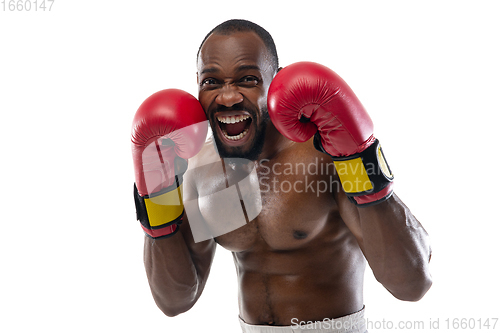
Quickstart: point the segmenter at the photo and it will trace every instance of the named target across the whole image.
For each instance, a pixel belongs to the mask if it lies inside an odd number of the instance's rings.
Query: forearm
[[[376,205],[358,208],[363,250],[366,258],[372,269],[376,278],[396,297],[400,299],[414,301],[420,299],[425,294],[432,284],[428,266],[431,254],[429,238],[423,227],[399,198],[395,194],[389,199]]]
[[[174,316],[190,309],[194,304],[198,298],[200,293],[200,280],[194,263],[185,241],[180,232],[172,237],[164,239],[152,239],[145,236],[144,258],[144,262],[147,275],[151,290],[156,303],[161,310],[168,316]]]

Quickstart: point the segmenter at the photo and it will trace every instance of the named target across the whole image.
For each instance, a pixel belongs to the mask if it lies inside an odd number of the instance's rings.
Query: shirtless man
[[[175,316],[190,309],[200,297],[207,280],[217,244],[232,252],[238,275],[240,322],[244,332],[288,332],[299,323],[324,322],[325,318],[341,321],[363,318],[363,279],[366,260],[379,282],[399,300],[416,301],[423,297],[432,284],[428,265],[431,254],[427,233],[410,211],[392,191],[392,175],[373,135],[371,121],[352,91],[332,72],[318,64],[302,63],[278,70],[278,60],[271,36],[259,26],[244,20],[230,20],[212,30],[201,44],[198,56],[199,105],[194,97],[176,90],[162,91],[152,96],[141,105],[134,119],[132,139],[136,178],[135,194],[138,217],[145,232],[145,265],[152,293],[158,307],[168,316]],[[236,214],[235,208],[210,199],[210,195],[238,183],[243,179],[249,179],[260,188],[254,196],[239,189],[238,194],[247,223],[237,227],[212,231]],[[345,187],[353,178],[343,178],[340,169],[346,165],[369,169],[368,160],[383,172],[367,172],[372,188]],[[195,232],[201,222],[215,237],[196,241]],[[207,117],[213,132],[213,141],[205,142],[203,122]],[[359,324],[341,332],[365,332],[364,324]],[[185,205],[172,203],[178,196],[182,187]],[[331,327],[315,327],[316,332],[339,332]],[[152,162],[156,158],[161,155],[161,163]],[[187,172],[185,162],[189,157],[189,168]]]

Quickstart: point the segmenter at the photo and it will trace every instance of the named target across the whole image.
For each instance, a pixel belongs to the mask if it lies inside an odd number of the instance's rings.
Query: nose
[[[236,87],[233,85],[229,84],[225,84],[220,90],[215,100],[217,104],[226,106],[227,107],[231,107],[236,104],[240,103],[243,101],[243,97]]]

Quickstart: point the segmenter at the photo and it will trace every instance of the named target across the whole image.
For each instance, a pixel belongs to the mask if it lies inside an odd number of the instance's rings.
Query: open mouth
[[[219,115],[216,117],[218,124],[223,136],[228,140],[233,141],[238,141],[244,138],[248,134],[250,126],[252,119],[249,114],[241,114],[223,115]]]

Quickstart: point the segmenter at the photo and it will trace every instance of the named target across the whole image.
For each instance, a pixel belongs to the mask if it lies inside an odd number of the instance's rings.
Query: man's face
[[[221,157],[238,157],[256,160],[262,149],[264,142],[265,130],[269,117],[267,111],[267,91],[274,75],[271,59],[263,41],[254,32],[237,32],[229,35],[222,35],[212,34],[205,42],[201,49],[198,61],[198,77],[199,99],[210,122],[218,151]]]

